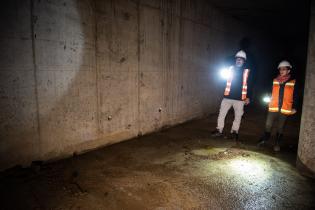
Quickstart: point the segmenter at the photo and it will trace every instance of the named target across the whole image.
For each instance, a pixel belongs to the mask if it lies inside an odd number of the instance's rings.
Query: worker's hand
[[[296,109],[292,109],[291,113],[292,115],[296,113],[297,112]]]
[[[250,103],[250,99],[248,98],[247,97],[244,101],[246,106],[247,105]]]

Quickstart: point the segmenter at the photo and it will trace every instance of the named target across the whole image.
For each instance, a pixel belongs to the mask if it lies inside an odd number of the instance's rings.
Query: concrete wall
[[[216,112],[224,89],[216,79],[216,66],[224,57],[233,55],[238,48],[238,42],[244,36],[254,33],[237,21],[222,14],[211,6],[206,0],[179,0],[169,1],[161,0],[139,1],[115,0],[59,0],[55,1],[43,0],[9,0],[1,7],[0,62],[0,95],[1,99],[0,106],[1,112],[0,125],[0,170],[18,164],[27,165],[33,160],[45,160],[58,158],[124,140],[197,117]]]
[[[310,27],[308,49],[307,66],[306,73],[304,94],[303,109],[302,117],[301,122],[300,134],[298,152],[298,159],[297,163],[302,173],[315,177],[315,111],[314,113],[315,107],[315,71],[315,2],[313,1],[311,6]]]

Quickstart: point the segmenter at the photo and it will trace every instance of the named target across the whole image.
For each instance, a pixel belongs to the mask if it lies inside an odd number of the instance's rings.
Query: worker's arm
[[[250,101],[250,98],[252,101],[253,86],[253,78],[252,73],[253,73],[251,69],[248,76],[247,87],[247,95],[248,101],[247,105]]]
[[[297,82],[295,82],[293,96],[293,101],[292,110],[293,108],[296,112],[298,101],[298,95],[299,87]]]

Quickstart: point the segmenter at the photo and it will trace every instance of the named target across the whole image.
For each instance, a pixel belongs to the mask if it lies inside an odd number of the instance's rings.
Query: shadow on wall
[[[37,112],[35,88],[36,87],[32,47],[31,12],[31,1],[7,1],[1,6],[0,16],[1,14],[0,23],[1,30],[0,39],[0,88],[0,93],[1,97],[0,104],[1,113],[0,124],[0,169],[7,167],[11,163],[21,159],[26,163],[36,155],[38,158],[39,138],[37,130]]]

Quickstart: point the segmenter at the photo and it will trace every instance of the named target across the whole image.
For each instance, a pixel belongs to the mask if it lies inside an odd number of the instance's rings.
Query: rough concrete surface
[[[33,161],[60,158],[124,140],[211,113],[217,110],[223,89],[216,78],[217,64],[228,56],[232,56],[239,47],[239,41],[245,36],[253,37],[253,46],[263,58],[270,51],[264,43],[268,40],[259,32],[251,29],[234,19],[223,14],[211,6],[208,1],[202,0],[195,1],[187,0],[168,1],[164,0],[140,1],[116,0],[60,0],[56,1],[42,0],[8,0],[1,8],[0,15],[1,32],[0,37],[0,107],[1,111],[0,124],[0,171],[18,164],[28,165]],[[259,65],[262,69],[267,68],[264,63]]]
[[[207,119],[197,120],[153,134],[102,148],[85,154],[48,164],[34,163],[30,169],[11,169],[0,174],[0,193],[1,209],[160,209],[315,209],[315,182],[299,174],[294,166],[298,133],[297,125],[298,117],[290,118],[286,130],[281,152],[275,155],[270,146],[258,150],[254,145],[263,130],[264,119],[263,115],[246,114],[243,122],[240,138],[245,143],[237,148],[235,143],[226,139],[214,139],[210,137],[210,131],[215,127],[216,115],[211,116]],[[231,127],[231,116],[229,116],[226,131]]]
[[[301,170],[309,171],[307,173],[311,176],[315,177],[315,114],[314,110],[315,106],[315,97],[314,99],[315,91],[315,85],[314,81],[315,77],[315,3],[313,0],[311,9],[310,26],[308,49],[307,67],[306,72],[305,85],[303,105],[303,112],[301,122],[301,128],[299,144],[299,149],[298,153],[299,159],[304,166],[300,168]]]

